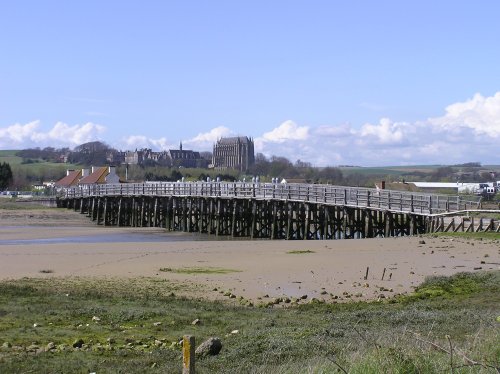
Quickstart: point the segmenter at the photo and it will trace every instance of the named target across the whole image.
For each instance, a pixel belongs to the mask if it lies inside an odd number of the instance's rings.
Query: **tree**
[[[157,161],[156,161],[152,159],[145,159],[141,165],[143,167],[153,167],[157,165],[158,164]]]
[[[293,169],[293,165],[287,158],[278,156],[271,156],[270,166],[269,171],[269,175],[272,177],[293,177],[297,174],[289,171]]]
[[[433,174],[434,174],[434,178],[439,181],[442,181],[451,180],[454,173],[454,172],[453,168],[452,168],[448,166],[444,167],[440,167],[435,170]]]
[[[4,162],[0,164],[0,190],[4,190],[5,189],[12,183],[13,177],[12,171],[10,165]]]
[[[311,168],[312,166],[313,165],[309,162],[306,162],[299,159],[295,162],[295,164],[294,166],[298,168]]]
[[[254,165],[251,166],[249,171],[248,172],[249,174],[258,175],[262,175],[260,176],[267,175],[269,172],[269,168],[270,164],[265,155],[261,153],[257,153],[255,156],[255,161]]]
[[[92,142],[84,143],[74,148],[74,150],[68,157],[68,161],[75,164],[94,165],[103,165],[107,163],[107,158],[108,152],[115,151],[105,143],[98,141],[94,141]]]
[[[171,171],[170,180],[173,181],[181,180],[183,176],[181,172],[180,171],[176,169],[172,169]]]
[[[320,181],[320,182],[325,183],[334,184],[338,184],[342,183],[343,179],[343,175],[341,170],[339,168],[331,167],[325,167],[318,172],[318,177]]]

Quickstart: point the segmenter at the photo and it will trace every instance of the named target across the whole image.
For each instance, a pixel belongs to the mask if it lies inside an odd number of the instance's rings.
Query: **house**
[[[108,167],[92,167],[91,169],[69,170],[67,171],[67,175],[58,181],[53,184],[57,188],[67,188],[79,185],[102,184],[120,183],[119,177],[116,173],[116,169],[113,165]]]
[[[107,184],[120,183],[120,179],[116,173],[116,169],[113,165],[108,167],[92,167],[90,174],[81,178],[78,182],[78,185],[101,184]]]
[[[67,170],[67,172],[66,176],[59,180],[60,181],[55,182],[55,187],[62,188],[66,188],[71,187],[77,185],[79,181],[82,177],[83,171],[84,169],[80,170]]]

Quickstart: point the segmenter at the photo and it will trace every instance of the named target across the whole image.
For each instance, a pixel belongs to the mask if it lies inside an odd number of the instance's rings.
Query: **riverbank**
[[[108,278],[121,277],[126,278],[145,277],[191,285],[184,292],[181,286],[178,293],[212,300],[239,297],[254,303],[270,302],[273,298],[308,301],[312,298],[329,302],[356,300],[376,300],[410,292],[429,275],[451,275],[462,271],[499,270],[500,256],[500,240],[472,240],[467,238],[434,236],[322,241],[216,240],[208,236],[198,236],[195,241],[192,234],[169,233],[157,228],[122,228],[97,226],[77,212],[59,209],[1,210],[0,221],[0,279],[19,279],[25,277],[66,277],[71,276]]]

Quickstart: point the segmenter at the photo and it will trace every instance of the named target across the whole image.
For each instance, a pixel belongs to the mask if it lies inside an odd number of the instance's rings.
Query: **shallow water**
[[[11,239],[1,240],[1,233],[2,229],[22,228],[27,230],[31,226],[11,226],[0,228],[0,245],[21,245],[52,244],[77,243],[83,244],[96,243],[125,243],[148,242],[166,242],[189,241],[231,240],[234,238],[228,237],[217,237],[213,235],[193,233],[158,231],[154,232],[150,231],[142,233],[135,231],[127,233],[122,232],[116,233],[107,233],[84,235],[79,235],[44,238],[22,239]],[[54,232],[66,229],[65,227],[58,228],[52,227],[49,229]]]

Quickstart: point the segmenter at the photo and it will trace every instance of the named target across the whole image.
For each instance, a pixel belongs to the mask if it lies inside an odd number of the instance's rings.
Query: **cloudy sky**
[[[478,161],[484,164],[500,164],[500,50],[498,46],[500,1],[393,1],[389,0],[345,2],[331,0],[243,1],[98,1],[0,1],[0,149],[20,149],[30,147],[72,147],[91,140],[100,140],[122,150],[149,147],[159,150],[177,147],[181,140],[186,148],[210,151],[215,140],[223,136],[246,135],[254,138],[257,152],[308,161],[317,166],[350,164],[357,165],[445,164]]]

